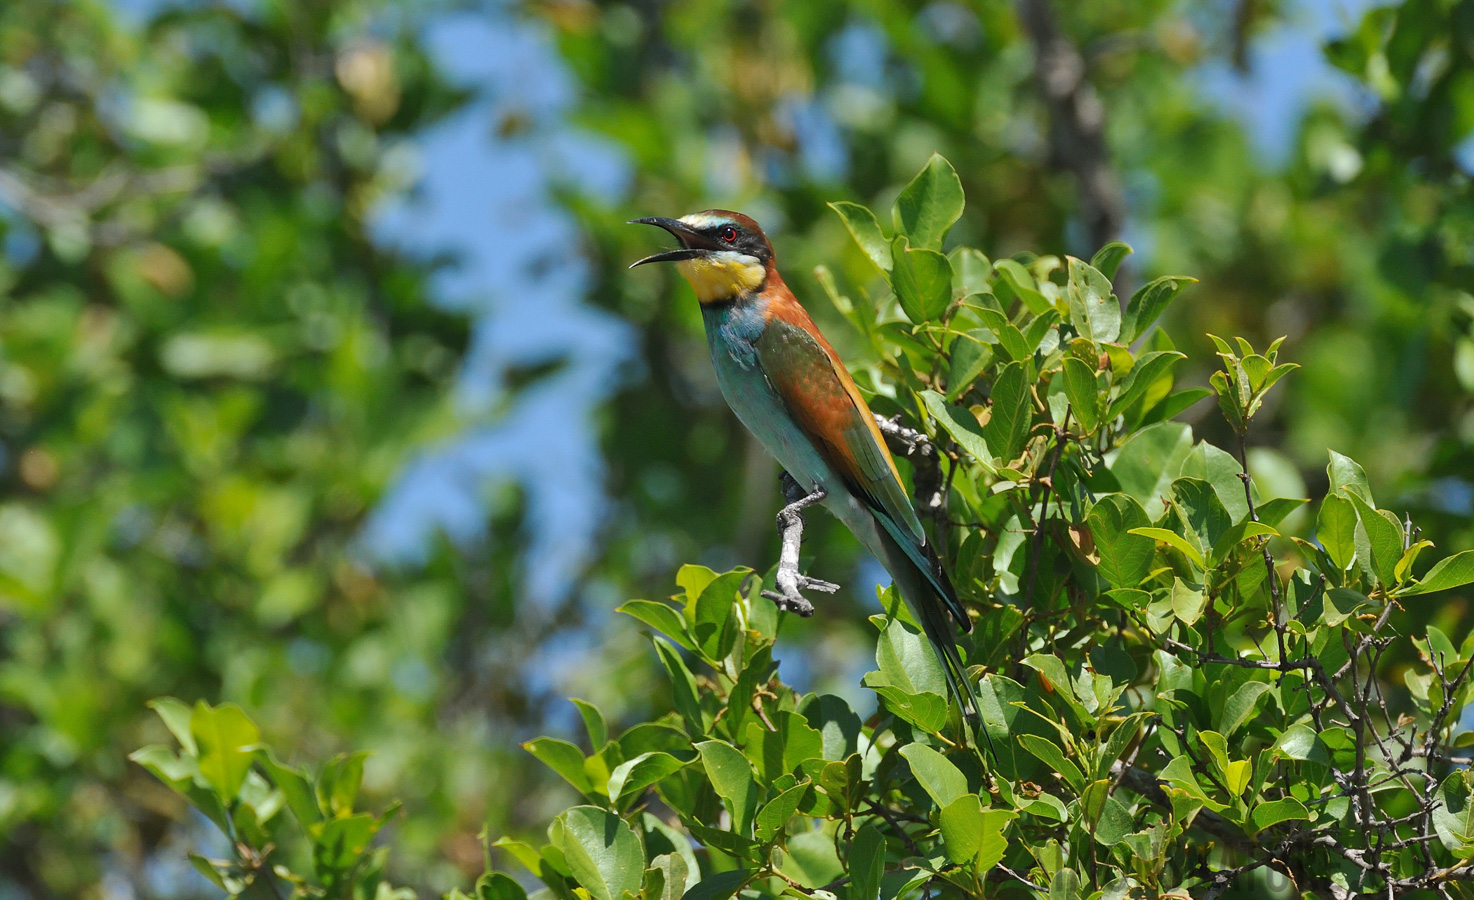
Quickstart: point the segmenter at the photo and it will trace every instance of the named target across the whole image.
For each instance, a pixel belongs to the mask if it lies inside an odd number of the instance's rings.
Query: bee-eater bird
[[[772,246],[756,222],[743,214],[715,209],[676,218],[651,217],[631,221],[664,228],[680,242],[681,248],[651,255],[630,266],[673,261],[697,294],[720,390],[738,418],[806,493],[823,493],[822,504],[846,525],[887,570],[939,655],[950,689],[967,714],[977,712],[973,688],[963,667],[948,614],[963,631],[971,631],[971,622],[920,523],[872,413],[844,365],[778,273]]]

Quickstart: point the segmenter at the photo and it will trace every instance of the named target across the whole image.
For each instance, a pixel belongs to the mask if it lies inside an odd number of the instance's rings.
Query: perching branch
[[[828,493],[818,486],[809,494],[785,471],[781,477],[782,490],[788,502],[777,514],[777,523],[782,542],[780,558],[775,578],[776,591],[764,590],[761,595],[771,600],[781,609],[805,617],[811,616],[814,611],[813,605],[800,591],[808,589],[831,594],[839,590],[839,585],[822,580],[810,578],[799,571],[799,566],[804,524],[801,511],[825,498]]]
[[[891,418],[886,418],[876,414],[874,418],[891,452],[908,460],[913,469],[914,493],[918,504],[923,510],[934,511],[942,509],[945,504],[944,482],[937,450],[926,434],[902,424],[902,418],[899,414]]]

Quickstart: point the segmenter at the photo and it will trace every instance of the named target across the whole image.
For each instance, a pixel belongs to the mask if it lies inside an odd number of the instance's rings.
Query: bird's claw
[[[764,590],[761,595],[772,600],[780,611],[789,612],[805,618],[812,616],[815,610],[812,602],[802,595],[801,590],[811,590],[831,594],[837,592],[841,587],[837,584],[797,574],[792,583],[785,584],[789,579],[782,577],[783,572],[777,580],[781,591]]]

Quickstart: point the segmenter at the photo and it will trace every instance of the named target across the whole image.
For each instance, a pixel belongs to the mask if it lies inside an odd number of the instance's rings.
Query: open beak
[[[626,224],[645,224],[660,227],[676,237],[682,244],[682,248],[657,253],[639,260],[631,264],[630,269],[648,263],[681,261],[697,258],[707,254],[710,250],[703,245],[707,243],[703,236],[679,220],[665,217],[646,217],[631,220]]]

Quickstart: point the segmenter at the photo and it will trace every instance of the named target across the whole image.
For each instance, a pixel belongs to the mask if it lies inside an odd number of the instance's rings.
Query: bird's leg
[[[839,585],[805,576],[799,570],[799,561],[804,525],[802,510],[826,498],[827,492],[819,487],[808,493],[785,471],[780,481],[785,498],[789,502],[777,513],[777,524],[782,542],[780,558],[775,578],[776,591],[763,590],[762,595],[773,601],[780,610],[789,611],[804,617],[812,616],[814,610],[813,604],[800,592],[806,588],[829,594],[839,590]]]

